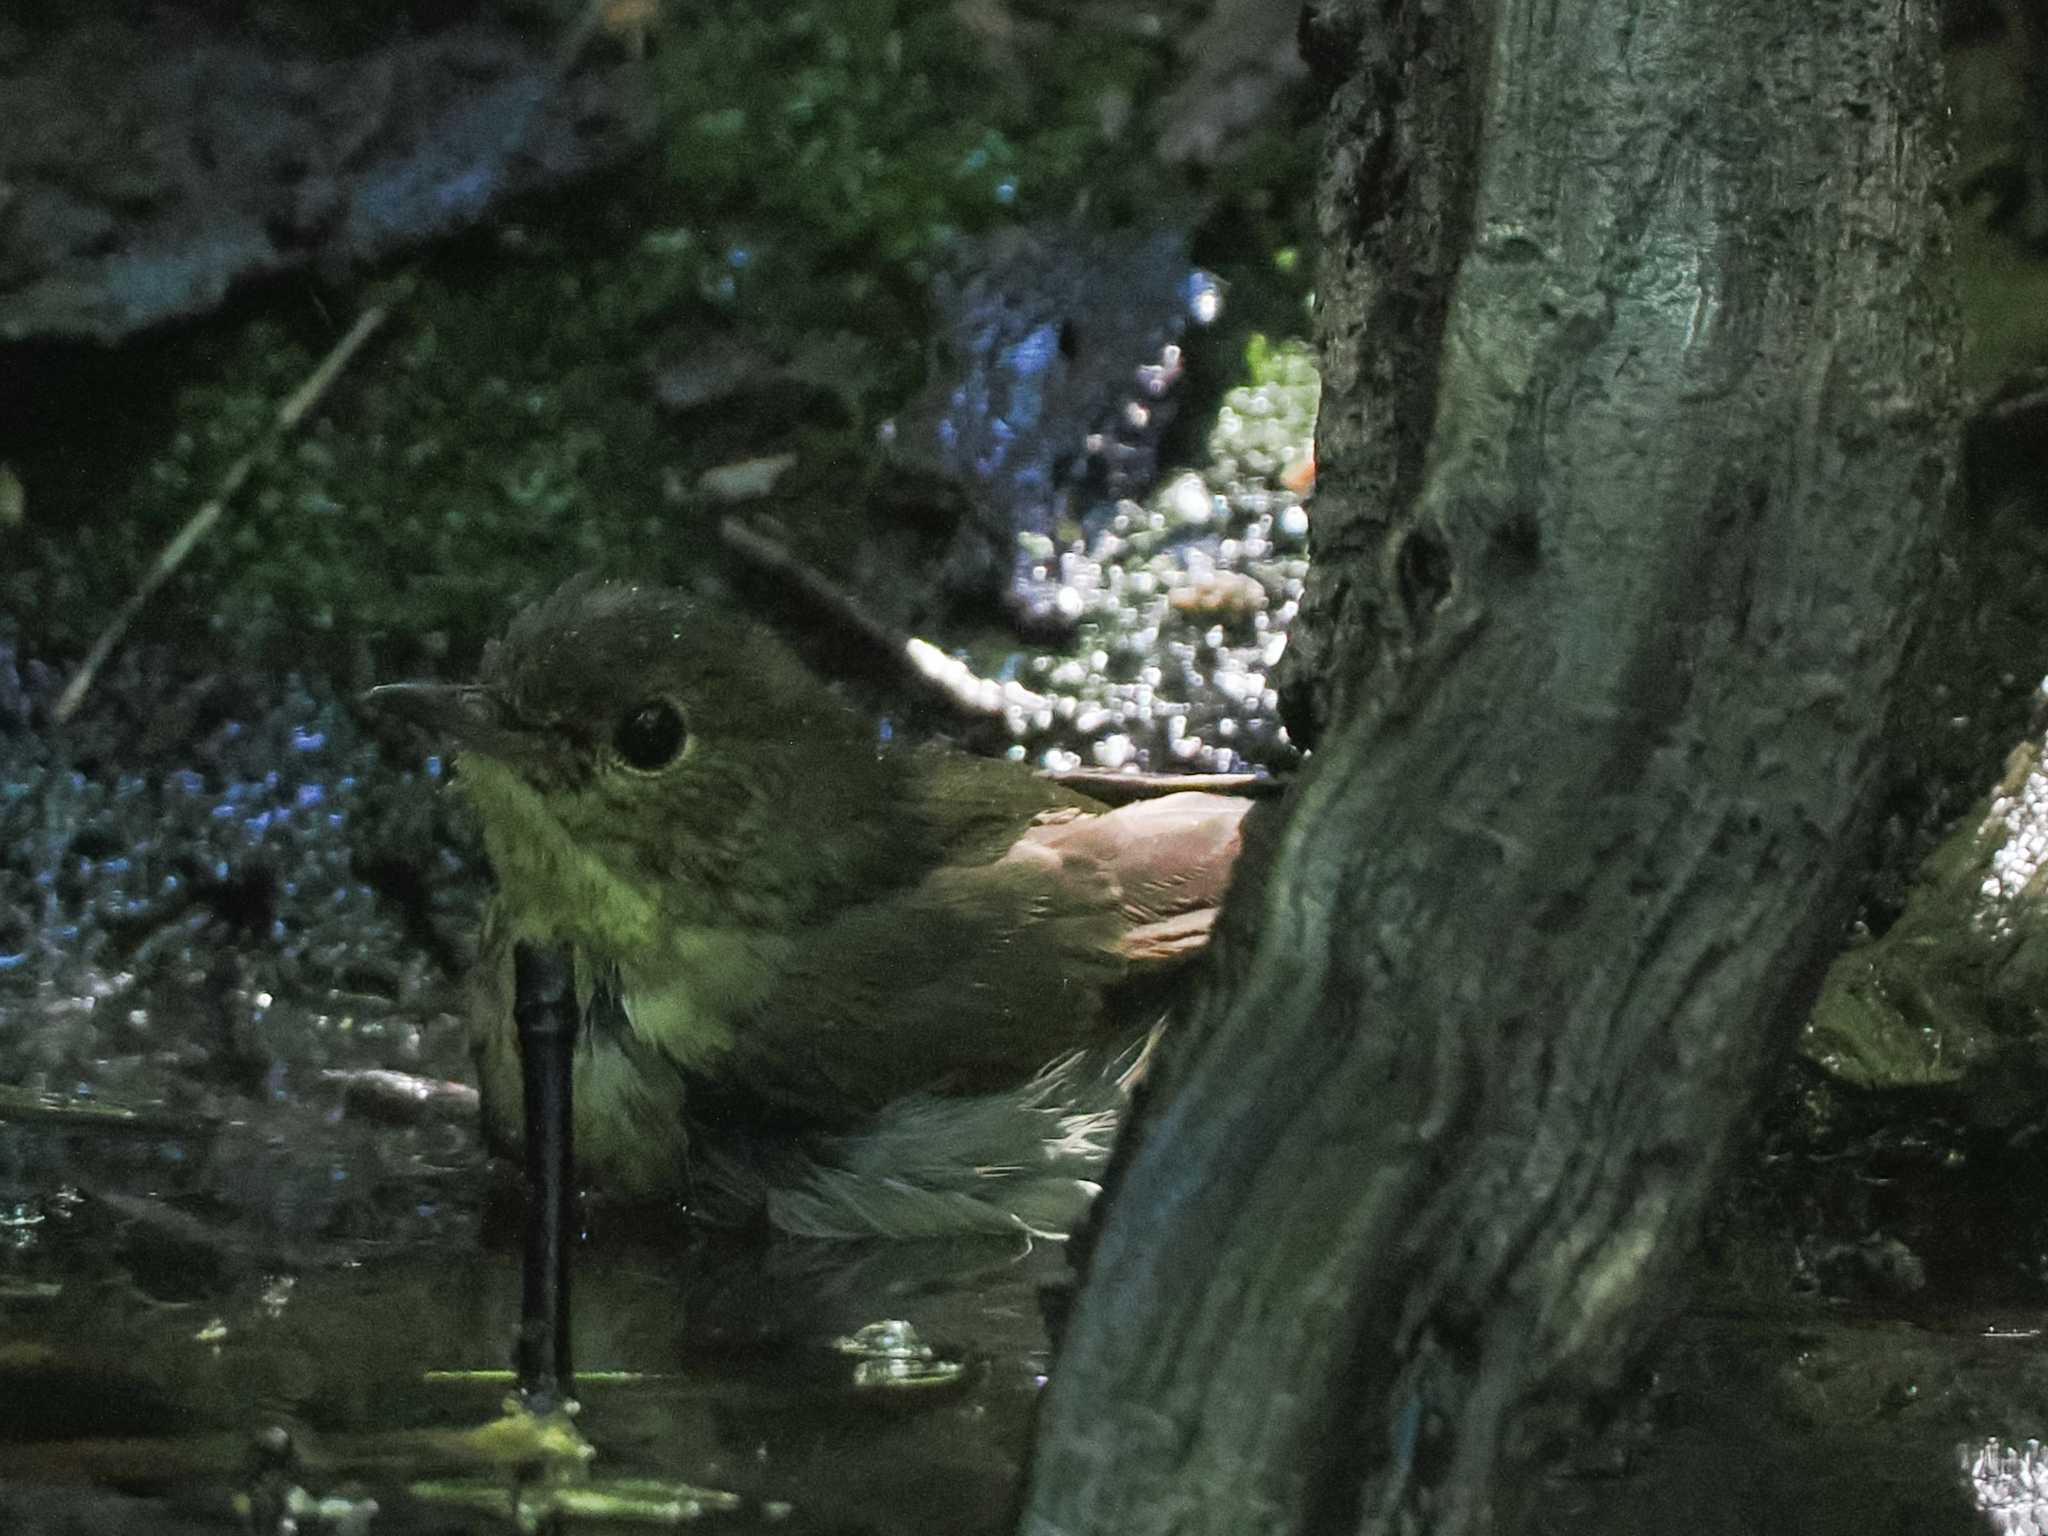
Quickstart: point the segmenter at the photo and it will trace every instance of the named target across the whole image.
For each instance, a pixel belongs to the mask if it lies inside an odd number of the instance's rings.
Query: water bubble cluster
[[[2029,1438],[2018,1450],[1991,1437],[1978,1445],[1962,1444],[1957,1447],[1957,1466],[1970,1485],[1976,1504],[1992,1530],[2024,1536],[2048,1536],[2048,1458],[2044,1458],[2042,1441]]]
[[[2044,858],[2048,858],[2048,765],[2044,765],[2042,744],[2037,741],[2024,744],[2015,754],[2006,775],[1994,795],[1979,836],[1997,840],[1980,893],[1987,906],[2012,901],[2031,889],[2038,891],[2037,882]]]
[[[1003,713],[1014,757],[1059,770],[1085,766],[1158,772],[1231,772],[1284,766],[1293,758],[1272,682],[1306,579],[1308,518],[1301,493],[1283,483],[1288,470],[1308,459],[1319,385],[1306,343],[1274,348],[1259,382],[1230,392],[1210,437],[1208,465],[1173,476],[1143,501],[1125,499],[1084,546],[1049,555],[1037,574],[1058,583],[1061,609],[1077,621],[1067,643],[1018,664],[1030,701],[1009,701]]]

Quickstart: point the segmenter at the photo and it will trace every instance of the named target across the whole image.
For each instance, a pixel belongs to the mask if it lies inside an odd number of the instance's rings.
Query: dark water
[[[500,1244],[418,1244],[327,1265],[260,1267],[182,1301],[153,1298],[114,1270],[0,1289],[0,1530],[15,1533],[288,1530],[403,1533],[512,1530],[552,1510],[569,1530],[632,1530],[698,1521],[718,1530],[965,1534],[1005,1530],[1045,1363],[1039,1289],[1064,1267],[1057,1248],[998,1242],[866,1245],[713,1243],[664,1225],[596,1234],[578,1253],[575,1353],[582,1373],[573,1449],[550,1452],[534,1430],[502,1418],[517,1300],[514,1255]],[[1962,1533],[1982,1529],[1957,1445],[2021,1431],[2048,1381],[2048,1362],[2024,1322],[1990,1316],[1929,1322],[1817,1304],[1757,1310],[1701,1305],[1670,1332],[1653,1376],[1622,1397],[1611,1426],[1545,1457],[1528,1529],[1545,1533]],[[2030,1464],[2011,1463],[2002,1496],[2027,1510]],[[2033,1529],[2010,1512],[2002,1529]]]
[[[1060,1267],[1055,1250],[998,1242],[933,1245],[721,1247],[668,1231],[600,1241],[580,1253],[574,1345],[581,1372],[575,1453],[552,1453],[507,1407],[507,1364],[518,1305],[514,1256],[501,1249],[425,1244],[327,1266],[253,1269],[229,1284],[176,1303],[153,1298],[116,1273],[0,1290],[0,1530],[37,1536],[73,1531],[320,1530],[394,1532],[505,1530],[553,1509],[580,1531],[666,1526],[688,1515],[730,1530],[991,1531],[1003,1528],[1043,1362],[1037,1288]]]

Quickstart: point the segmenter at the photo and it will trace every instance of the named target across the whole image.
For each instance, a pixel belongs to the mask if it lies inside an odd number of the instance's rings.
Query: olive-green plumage
[[[1234,857],[1243,801],[1178,794],[1111,812],[1013,765],[936,749],[891,748],[764,631],[663,589],[578,579],[516,619],[472,688],[407,685],[371,695],[451,737],[499,884],[487,913],[471,1007],[487,1129],[498,1146],[517,1144],[521,1109],[518,1045],[511,1017],[511,946],[523,938],[568,945],[589,1021],[575,1058],[575,1141],[585,1176],[628,1195],[684,1194],[713,1216],[744,1216],[759,1206],[780,1226],[814,1232],[915,1231],[1063,1223],[1105,1138],[1119,1051],[1127,1062],[1131,1022],[1105,1012],[1105,995],[1131,974],[1198,948]]]

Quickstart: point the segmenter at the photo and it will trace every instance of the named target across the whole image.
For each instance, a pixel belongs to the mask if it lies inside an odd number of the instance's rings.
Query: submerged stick
[[[574,1394],[570,1331],[570,1262],[568,1240],[573,1214],[573,1053],[579,1021],[571,962],[564,948],[520,942],[514,949],[515,988],[514,1011],[522,1062],[526,1189],[521,1322],[514,1355],[520,1399],[533,1413],[547,1414],[567,1405]]]
[[[52,714],[57,724],[65,723],[80,707],[95,678],[149,600],[180,567],[218,520],[249,478],[258,462],[294,431],[318,405],[351,359],[388,316],[388,308],[380,305],[366,309],[308,377],[279,408],[259,441],[231,464],[211,498],[200,506],[166,545],[136,589],[105,626],[59,698]]]

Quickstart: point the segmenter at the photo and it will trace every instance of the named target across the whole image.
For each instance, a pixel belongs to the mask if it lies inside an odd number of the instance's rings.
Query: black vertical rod
[[[574,1229],[572,1068],[579,1022],[570,957],[563,948],[519,942],[514,951],[515,984],[514,1013],[522,1060],[526,1194],[521,1320],[514,1361],[521,1399],[533,1412],[546,1413],[566,1404],[574,1393],[570,1335],[570,1234]]]

